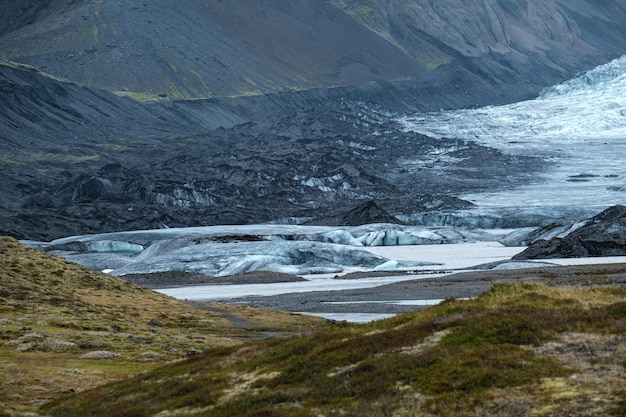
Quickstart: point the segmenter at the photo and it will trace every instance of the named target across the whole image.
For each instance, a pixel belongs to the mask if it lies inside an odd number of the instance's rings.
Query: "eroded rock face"
[[[438,39],[450,48],[468,57],[478,57],[492,52],[503,53],[514,51],[535,51],[546,50],[558,45],[568,48],[574,46],[590,52],[591,48],[582,38],[582,33],[577,23],[570,14],[567,4],[561,5],[556,1],[531,1],[473,0],[467,1],[455,0],[443,2],[434,1],[376,0],[353,2],[342,0],[334,0],[334,3],[347,10],[365,24],[392,38],[402,45],[409,47],[406,37],[417,39],[419,32],[424,32],[434,39]],[[364,5],[370,6],[366,13]]]
[[[548,240],[540,239],[533,243],[524,251],[513,258],[516,259],[539,259],[585,257],[614,256],[626,256],[626,207],[619,205],[610,208],[589,219],[569,233],[561,237],[554,237]]]

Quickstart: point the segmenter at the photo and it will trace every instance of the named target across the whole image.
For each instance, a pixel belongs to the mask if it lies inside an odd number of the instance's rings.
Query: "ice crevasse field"
[[[453,137],[476,140],[480,143],[508,152],[548,157],[551,165],[541,182],[500,193],[462,196],[484,208],[521,207],[541,207],[547,210],[571,207],[587,208],[590,213],[596,213],[611,205],[624,202],[626,196],[625,167],[626,157],[626,57],[622,57],[561,84],[546,89],[538,98],[508,105],[413,115],[402,119],[407,129],[435,137]]]

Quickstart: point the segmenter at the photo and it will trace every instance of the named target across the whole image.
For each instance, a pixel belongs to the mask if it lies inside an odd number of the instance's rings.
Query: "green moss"
[[[131,149],[132,148],[123,145],[115,144],[98,144],[97,147],[107,152],[114,152],[116,153],[125,152]]]
[[[47,162],[69,164],[78,164],[87,162],[96,161],[100,159],[100,155],[74,155],[66,153],[59,153],[45,152],[43,153],[35,153],[30,156],[31,161],[36,162]]]
[[[262,95],[263,93],[257,85],[255,81],[247,77],[244,77],[241,84],[237,88],[237,93],[228,96],[232,98],[241,97],[250,97]]]
[[[114,153],[124,152],[129,150],[133,148],[132,147],[122,141],[119,142],[121,143],[100,143],[96,145],[97,148],[103,150],[101,151],[110,152],[116,152]]]
[[[113,93],[119,96],[123,97],[127,97],[139,102],[149,102],[164,101],[168,100],[167,96],[160,95],[152,93],[144,92],[138,92],[123,90],[114,90]]]
[[[113,90],[113,93],[122,97],[127,97],[139,102],[152,102],[176,100],[203,100],[213,98],[213,94],[209,91],[198,91],[197,94],[181,88],[174,84],[172,84],[164,89],[163,92],[158,93],[143,91]]]
[[[435,69],[441,66],[451,64],[452,62],[452,58],[429,47],[424,46],[421,51],[417,51],[413,50],[414,58],[423,65],[430,71]]]
[[[397,316],[392,319],[363,325],[338,325],[304,336],[266,340],[237,347],[211,349],[202,354],[120,383],[99,388],[47,406],[44,411],[52,415],[101,415],[112,407],[148,415],[178,411],[180,415],[223,416],[306,416],[317,414],[330,416],[395,415],[469,415],[491,400],[497,390],[513,390],[539,396],[539,406],[551,406],[554,402],[575,400],[579,394],[563,382],[573,371],[551,357],[540,356],[530,347],[552,341],[562,332],[623,332],[623,297],[606,291],[561,290],[536,284],[523,283],[497,286],[482,296],[468,301],[449,300],[425,311]],[[617,413],[624,410],[621,402],[613,405]]]
[[[377,32],[387,33],[388,31],[387,23],[383,12],[373,0],[333,0],[332,2],[340,8],[344,10],[354,17],[354,18]]]
[[[626,302],[619,302],[617,303],[611,304],[605,308],[607,314],[611,317],[616,320],[622,320],[626,319]]]
[[[383,14],[379,7],[375,3],[371,2],[367,2],[359,5],[354,9],[354,12],[359,18],[362,21],[368,26],[380,31],[387,30],[387,24]]]
[[[566,369],[555,360],[536,357],[533,352],[515,345],[501,344],[500,345],[470,346],[464,346],[453,349],[441,347],[432,348],[416,361],[418,371],[416,385],[423,392],[440,395],[455,395],[461,393],[466,394],[492,388],[514,387],[530,383],[544,377],[552,377],[568,375],[572,372]]]
[[[190,67],[188,70],[196,79],[188,84],[192,85],[196,85],[198,81],[202,87],[201,91],[198,91],[199,94],[197,96],[207,99],[212,98],[213,96],[211,89],[201,74],[195,69]]]
[[[33,66],[8,60],[0,57],[0,65],[2,65],[17,69],[26,70],[35,72],[40,75],[60,82],[68,82],[64,79],[45,72]]]
[[[12,165],[26,165],[26,162],[21,160],[9,157],[0,156],[0,162],[1,162]]]

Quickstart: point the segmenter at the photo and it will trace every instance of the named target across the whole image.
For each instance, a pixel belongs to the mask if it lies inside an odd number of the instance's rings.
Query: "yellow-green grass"
[[[147,372],[165,364],[214,347],[235,346],[250,338],[262,338],[267,332],[285,334],[304,332],[325,324],[322,319],[299,315],[242,307],[219,306],[212,303],[187,304],[135,285],[125,280],[90,270],[26,247],[11,238],[0,237],[0,402],[22,411],[33,411],[46,402],[65,395]]]
[[[33,163],[71,164],[78,164],[97,161],[102,157],[99,155],[75,155],[66,153],[46,152],[39,153],[24,154],[14,157],[0,157],[0,162],[15,165],[27,165]]]
[[[0,57],[0,65],[8,66],[15,69],[26,70],[35,72],[40,75],[60,82],[66,82],[68,81],[60,77],[55,76],[40,70],[30,65],[16,62]]]
[[[204,353],[122,382],[102,386],[84,393],[57,400],[43,408],[42,412],[54,416],[102,416],[113,407],[121,416],[413,416],[608,415],[622,416],[626,410],[624,399],[626,347],[626,288],[554,288],[534,283],[500,284],[476,299],[465,301],[450,300],[430,309],[364,325],[340,324],[305,335],[210,349]]]

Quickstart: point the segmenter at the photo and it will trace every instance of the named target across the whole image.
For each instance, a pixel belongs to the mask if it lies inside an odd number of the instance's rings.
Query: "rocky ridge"
[[[530,244],[528,248],[513,258],[518,260],[531,259],[570,258],[583,257],[626,256],[626,207],[619,205],[610,208],[589,219],[574,223],[554,223],[536,230],[529,235]]]

